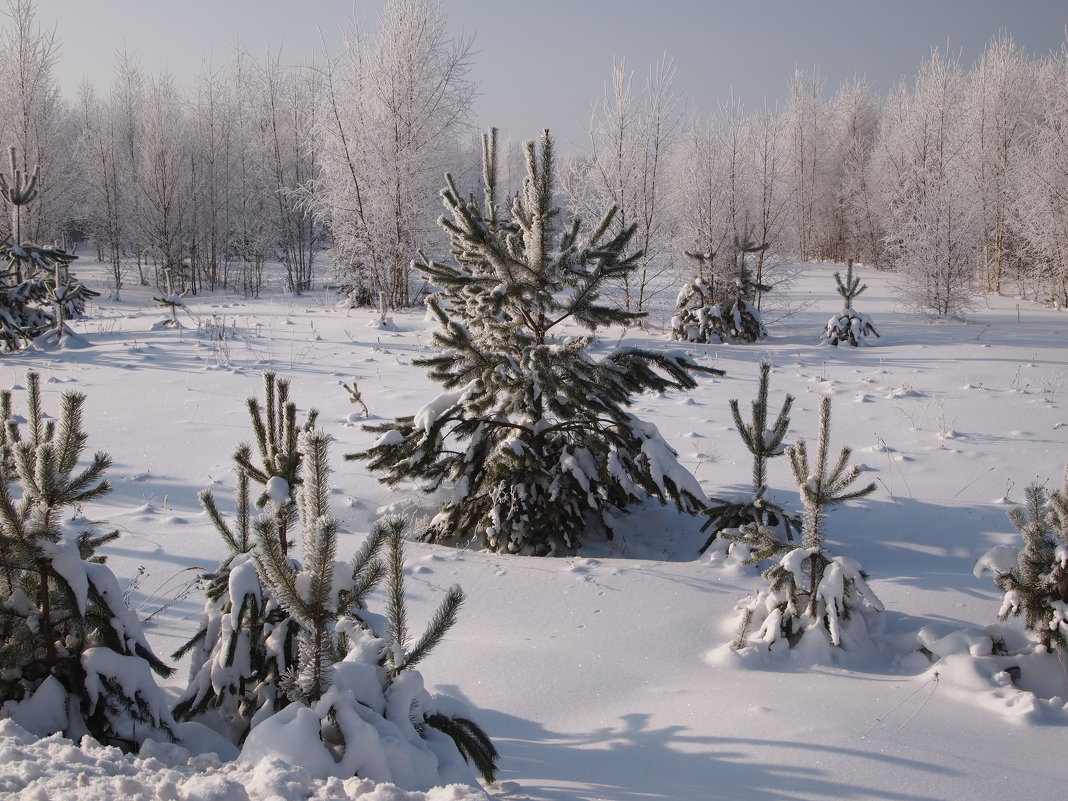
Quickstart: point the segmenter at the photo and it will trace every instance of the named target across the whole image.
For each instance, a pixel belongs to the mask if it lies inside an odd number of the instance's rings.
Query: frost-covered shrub
[[[41,404],[39,376],[27,374],[28,415],[23,426],[12,416],[10,391],[0,394],[0,637],[0,713],[41,736],[57,731],[76,740],[87,733],[103,743],[133,750],[149,737],[174,739],[174,720],[152,674],[168,677],[172,671],[157,658],[147,642],[137,616],[126,606],[117,580],[94,549],[118,536],[116,532],[98,535],[89,524],[84,529],[69,520],[70,511],[111,491],[105,476],[111,458],[100,452],[80,471],[76,468],[87,439],[80,425],[84,395],[65,392],[58,420],[46,419]]]
[[[860,466],[848,466],[850,448],[843,448],[833,468],[828,465],[828,448],[830,429],[830,398],[824,397],[821,403],[820,430],[815,461],[810,466],[806,442],[802,440],[786,450],[804,505],[801,542],[784,541],[776,532],[764,526],[750,525],[744,535],[752,551],[747,564],[768,560],[774,562],[762,574],[771,584],[770,589],[762,591],[743,608],[743,618],[736,647],[757,643],[770,648],[783,639],[793,646],[808,632],[815,629],[823,630],[832,646],[841,646],[843,639],[843,625],[862,601],[881,612],[882,604],[866,582],[866,575],[857,560],[832,554],[825,548],[824,531],[827,511],[830,507],[868,495],[876,489],[873,482],[858,490],[848,490],[860,474]]]
[[[496,144],[492,132],[484,142],[484,205],[466,199],[450,176],[442,194],[449,216],[441,222],[452,238],[453,265],[426,260],[419,267],[442,292],[427,301],[442,327],[433,335],[440,354],[415,361],[445,390],[414,415],[366,428],[381,435],[368,450],[345,457],[366,460],[391,485],[406,479],[421,482],[427,491],[445,490],[441,508],[425,535],[431,540],[472,540],[494,551],[541,554],[572,552],[584,538],[611,536],[610,513],[653,498],[672,501],[684,512],[697,512],[705,499],[702,490],[655,428],[625,410],[639,392],[695,387],[691,372],[721,372],[699,366],[686,355],[624,347],[599,360],[590,353],[592,337],[557,338],[558,326],[574,322],[591,331],[607,325],[632,323],[644,316],[599,303],[600,292],[635,269],[635,256],[626,253],[633,226],[606,240],[614,209],[588,234],[576,218],[561,227],[553,200],[553,150],[550,135],[526,144],[527,179],[509,217],[502,216],[496,202]]]
[[[1030,485],[1025,492],[1026,501],[1024,507],[1012,507],[1009,512],[1010,520],[1024,539],[1023,547],[1019,549],[1003,546],[988,551],[977,563],[976,576],[988,571],[993,573],[996,586],[1004,593],[999,619],[1023,615],[1026,629],[1044,648],[1068,651],[1068,474],[1064,489],[1048,492],[1041,485]]]

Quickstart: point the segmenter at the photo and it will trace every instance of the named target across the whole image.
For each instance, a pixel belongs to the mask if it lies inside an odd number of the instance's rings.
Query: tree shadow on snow
[[[519,788],[508,787],[507,796],[526,801],[592,801],[606,797],[625,800],[702,801],[786,801],[803,798],[884,799],[888,801],[935,801],[911,788],[923,785],[922,777],[934,774],[951,777],[959,774],[943,766],[862,749],[782,740],[696,735],[683,725],[652,728],[649,714],[635,713],[622,716],[616,725],[578,734],[553,732],[538,723],[487,710],[478,711],[478,722],[490,733],[501,754],[499,782],[515,782]],[[867,764],[869,775],[912,774],[918,780],[902,785],[906,790],[866,785],[862,778]],[[781,755],[778,761],[768,758],[769,750]],[[445,691],[458,696],[456,687],[446,687]]]

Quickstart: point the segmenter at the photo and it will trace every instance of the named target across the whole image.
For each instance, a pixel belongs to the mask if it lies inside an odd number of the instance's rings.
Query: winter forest
[[[853,798],[884,801],[1058,797],[1068,715],[1068,479],[1065,311],[1068,299],[1068,49],[1036,57],[999,32],[972,64],[941,47],[885,93],[861,77],[830,87],[816,66],[784,75],[782,99],[753,109],[731,98],[703,116],[680,91],[671,54],[647,65],[618,58],[607,67],[581,142],[566,143],[552,131],[481,130],[475,116],[477,40],[455,31],[440,0],[387,0],[379,16],[345,23],[344,47],[300,63],[235,47],[185,85],[119,51],[111,84],[63,92],[55,74],[63,45],[31,0],[5,0],[0,25],[0,389],[0,796],[21,799],[515,801]]]

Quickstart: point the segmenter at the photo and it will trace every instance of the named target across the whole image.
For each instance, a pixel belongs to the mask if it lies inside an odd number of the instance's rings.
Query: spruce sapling
[[[842,623],[858,605],[857,595],[862,595],[875,610],[882,611],[882,604],[867,584],[866,575],[856,560],[831,554],[825,547],[825,529],[828,510],[834,506],[866,496],[876,489],[874,482],[859,489],[849,489],[860,475],[861,466],[848,464],[851,450],[844,446],[832,468],[829,463],[831,404],[829,397],[821,399],[819,436],[815,461],[810,464],[807,443],[803,440],[786,449],[794,478],[798,485],[804,508],[800,543],[783,541],[774,531],[762,526],[756,526],[751,538],[753,551],[747,564],[770,558],[777,561],[762,574],[771,584],[771,588],[760,593],[748,607],[754,619],[760,619],[760,628],[752,640],[771,646],[783,637],[793,646],[809,629],[824,628],[832,646],[842,645]]]
[[[11,392],[4,392],[0,408],[0,593],[5,600],[0,606],[0,701],[3,713],[41,736],[58,731],[75,740],[87,733],[101,742],[133,751],[150,735],[175,740],[174,722],[152,674],[165,677],[174,672],[151,651],[136,615],[125,604],[117,580],[95,549],[118,536],[117,532],[99,535],[90,528],[79,531],[68,523],[69,511],[104,496],[112,489],[104,475],[111,462],[107,454],[98,451],[81,471],[78,463],[88,438],[81,425],[85,396],[71,391],[63,395],[58,420],[45,418],[38,374],[27,373],[28,411],[25,424],[19,425],[11,414]]]
[[[748,424],[742,420],[737,399],[731,399],[729,403],[735,425],[746,447],[753,456],[752,478],[753,496],[746,501],[732,501],[720,498],[710,498],[711,504],[702,513],[710,518],[702,527],[702,532],[711,528],[711,533],[699,551],[704,553],[721,534],[729,531],[731,540],[745,542],[747,533],[753,525],[779,530],[789,541],[800,530],[801,520],[767,498],[767,461],[786,452],[783,442],[789,426],[789,413],[795,397],[788,394],[773,423],[769,426],[768,390],[772,365],[765,360],[761,363],[757,398],[751,403],[752,417]]]

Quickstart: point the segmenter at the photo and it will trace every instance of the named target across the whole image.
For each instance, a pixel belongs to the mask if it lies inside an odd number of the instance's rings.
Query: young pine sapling
[[[803,439],[786,450],[804,507],[800,542],[785,541],[768,527],[756,526],[749,541],[753,550],[747,562],[753,564],[768,558],[776,561],[762,574],[771,584],[770,589],[761,592],[744,610],[745,619],[759,621],[759,629],[753,639],[770,647],[783,638],[794,646],[811,629],[824,629],[832,646],[842,645],[843,623],[858,606],[858,593],[877,611],[882,611],[882,604],[866,582],[866,575],[856,560],[831,554],[825,546],[825,529],[828,510],[834,506],[866,496],[876,489],[874,481],[859,489],[850,489],[861,473],[860,465],[849,466],[850,449],[844,446],[832,468],[828,463],[831,407],[830,397],[821,400],[819,436],[815,461],[810,463],[807,444]],[[749,641],[748,631],[741,631],[739,641]]]
[[[767,461],[785,452],[784,440],[790,423],[789,413],[795,397],[788,394],[773,423],[769,426],[768,390],[772,365],[765,360],[761,363],[757,397],[752,403],[752,417],[748,424],[742,420],[737,399],[731,399],[729,403],[735,425],[746,447],[753,456],[752,476],[753,494],[748,500],[735,501],[719,498],[710,498],[711,504],[702,513],[710,518],[702,527],[702,531],[712,531],[700,550],[705,551],[723,534],[729,540],[744,542],[753,526],[763,526],[776,530],[790,541],[800,529],[801,521],[796,515],[791,515],[768,498],[767,475]]]

